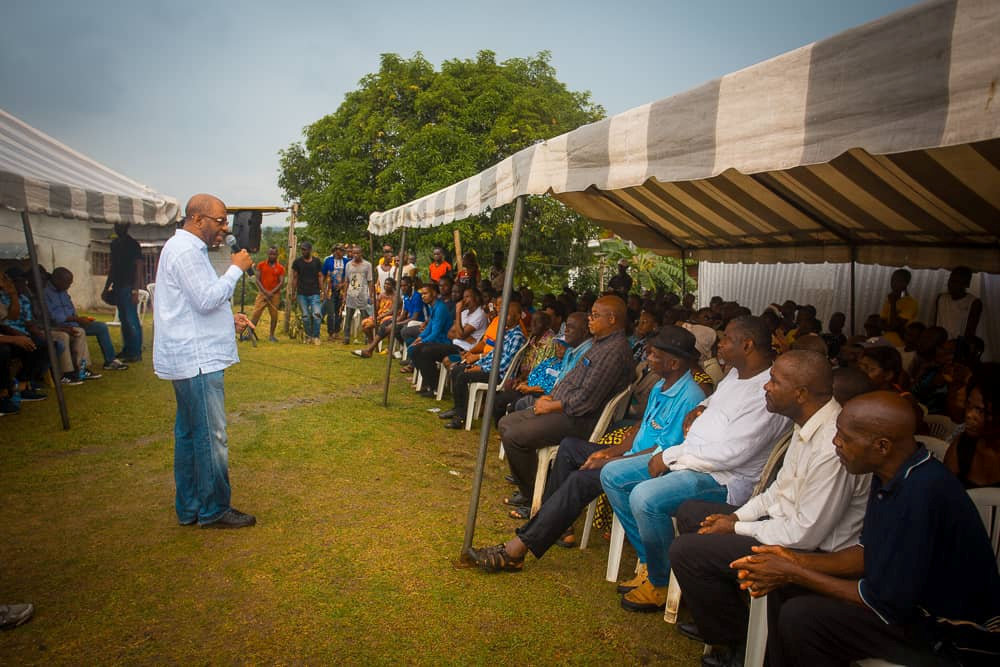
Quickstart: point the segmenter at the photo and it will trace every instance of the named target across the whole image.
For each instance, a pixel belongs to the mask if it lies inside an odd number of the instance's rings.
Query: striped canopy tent
[[[481,173],[399,207],[370,215],[368,231],[379,236],[410,228],[435,227],[517,201],[500,319],[505,321],[526,195],[551,195],[620,236],[666,256],[730,262],[840,262],[937,267],[963,264],[979,271],[1000,272],[1000,99],[996,99],[1000,64],[1000,4],[994,0],[932,0],[726,76],[678,95],[642,106],[529,147]],[[491,419],[483,418],[478,456],[462,554],[472,543]],[[491,415],[499,363],[493,363],[484,415]],[[384,403],[388,396],[389,354]]]
[[[964,264],[981,271],[1000,272],[1000,101],[996,99],[1000,62],[1000,4],[992,0],[934,0],[798,49],[672,97],[647,104],[530,147],[479,174],[395,209],[371,214],[369,231],[382,236],[400,227],[431,227],[482,213],[525,195],[549,194],[622,237],[664,255],[729,262],[864,262],[927,268]]]
[[[177,200],[156,192],[149,187],[132,180],[81,154],[0,109],[0,205],[14,211],[111,223],[121,222],[166,225],[176,221],[179,208]]]
[[[79,153],[0,109],[0,207],[20,213],[27,247],[30,256],[35,292],[42,294],[42,285],[30,217],[36,215],[108,223],[120,222],[165,225],[176,222],[179,209],[177,200],[158,193],[148,187],[130,179]],[[47,341],[50,365],[64,430],[69,428],[69,418],[57,371],[58,366],[50,332],[50,322],[44,298],[40,300],[42,319]]]

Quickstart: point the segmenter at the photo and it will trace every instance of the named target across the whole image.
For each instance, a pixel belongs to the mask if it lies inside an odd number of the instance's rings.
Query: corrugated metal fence
[[[850,264],[739,264],[700,262],[698,277],[698,304],[706,305],[711,297],[717,295],[727,300],[735,300],[758,314],[771,303],[790,299],[800,304],[814,304],[824,327],[832,313],[840,311],[850,316]],[[984,311],[978,332],[986,344],[985,360],[1000,360],[1000,274],[975,274],[969,291],[983,299]],[[867,315],[878,312],[889,290],[890,275],[896,267],[857,264],[856,269],[856,331],[863,334],[861,326]],[[933,316],[936,296],[946,290],[949,270],[912,270],[910,293],[919,303],[918,319],[926,323]]]

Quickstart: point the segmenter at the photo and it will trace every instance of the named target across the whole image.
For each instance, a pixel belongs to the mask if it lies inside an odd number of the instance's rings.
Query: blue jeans
[[[322,318],[322,300],[320,294],[308,295],[298,294],[297,299],[303,322],[303,326],[306,336],[310,338],[315,338],[319,337]]]
[[[104,322],[94,321],[82,327],[87,336],[96,336],[103,355],[105,364],[111,363],[115,358],[115,353],[107,326]]]
[[[647,564],[649,581],[655,586],[667,586],[670,569],[668,552],[674,537],[672,518],[678,507],[687,500],[694,499],[723,503],[727,497],[727,487],[718,484],[710,474],[684,470],[675,470],[656,478],[649,478],[648,461],[657,453],[627,458],[610,462],[601,470],[601,482],[609,501],[631,544],[635,547],[640,562]]]
[[[118,315],[121,326],[123,345],[121,351],[118,356],[131,359],[142,358],[142,330],[138,315],[137,305],[132,302],[131,286],[115,288],[113,292],[118,311]]]
[[[222,370],[172,382],[177,404],[174,432],[175,437],[174,472],[176,489],[175,507],[179,522],[183,524],[199,523],[204,524],[213,522],[229,509],[231,493],[228,475],[228,454],[224,397],[224,372]]]

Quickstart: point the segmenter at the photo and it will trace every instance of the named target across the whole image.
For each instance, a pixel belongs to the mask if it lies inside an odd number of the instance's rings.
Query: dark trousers
[[[496,394],[493,414],[494,424],[498,424],[500,419],[514,409],[514,403],[524,395],[515,390],[506,390]]]
[[[341,326],[341,317],[342,306],[340,293],[338,289],[334,289],[331,294],[331,297],[325,301],[323,305],[326,316],[326,324],[328,335],[332,335],[339,331]]]
[[[586,506],[603,492],[600,479],[600,469],[579,470],[581,466],[592,453],[606,447],[573,436],[562,439],[551,473],[548,478],[544,500],[537,514],[525,524],[515,531],[536,558],[540,558],[570,527]]]
[[[420,373],[423,379],[423,387],[436,388],[438,379],[438,371],[436,363],[441,361],[446,356],[460,352],[460,348],[452,344],[427,343],[413,346],[412,364]]]
[[[525,497],[532,498],[534,490],[534,483],[537,467],[537,450],[545,447],[557,445],[567,436],[582,438],[588,437],[596,421],[593,417],[581,418],[568,416],[562,413],[551,413],[543,415],[535,415],[531,410],[522,410],[510,414],[500,419],[498,427],[512,475],[518,480],[519,489]]]
[[[468,372],[463,369],[462,372],[452,374],[452,391],[454,402],[454,409],[457,416],[464,419],[471,418],[471,415],[466,415],[467,406],[469,394],[469,385],[478,382],[488,382],[489,378],[489,374],[483,371],[476,371]]]
[[[44,379],[44,373],[49,367],[48,354],[45,339],[32,339],[36,346],[32,352],[13,344],[0,344],[0,382],[5,388],[14,379],[21,381],[31,381],[40,384]],[[11,372],[12,362],[15,358],[20,360],[20,368],[14,378]]]
[[[683,593],[685,605],[689,608],[702,636],[711,645],[727,644],[741,646],[745,643],[749,614],[746,594],[739,589],[736,570],[729,568],[730,563],[751,553],[751,547],[761,543],[751,537],[733,534],[696,535],[702,519],[711,514],[731,514],[738,508],[732,505],[695,500],[689,500],[680,505],[676,514],[679,536],[674,539],[669,551],[669,561]]]
[[[901,626],[884,623],[876,614],[866,607],[820,595],[795,586],[788,586],[771,592],[767,597],[768,617],[767,664],[771,667],[799,666],[820,667],[847,665],[856,660],[873,657],[908,666],[941,665],[957,664],[943,656],[933,655],[926,646],[907,639],[905,631]],[[688,591],[684,590],[686,600]]]

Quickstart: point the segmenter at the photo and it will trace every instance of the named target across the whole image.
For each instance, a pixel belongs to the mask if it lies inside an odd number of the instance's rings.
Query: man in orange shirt
[[[429,266],[429,277],[432,282],[437,283],[443,277],[449,274],[452,268],[451,264],[444,259],[443,249],[440,247],[435,247],[432,252],[432,262]]]
[[[278,252],[276,246],[271,246],[267,253],[267,260],[259,263],[254,277],[258,292],[251,317],[251,322],[256,325],[266,307],[270,316],[270,332],[269,341],[277,342],[275,335],[280,297],[280,292],[285,282],[285,268],[277,260]]]

